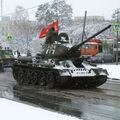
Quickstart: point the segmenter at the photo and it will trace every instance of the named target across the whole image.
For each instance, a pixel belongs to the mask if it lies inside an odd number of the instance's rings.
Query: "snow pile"
[[[97,65],[97,67],[99,67],[107,69],[107,70],[109,74],[109,76],[107,77],[118,79],[120,79],[120,71],[119,73],[120,69],[120,65]]]
[[[50,111],[39,108],[35,108],[35,107],[27,105],[20,103],[19,103],[5,99],[1,98],[0,101],[0,116],[1,120],[80,120],[80,119],[73,117],[65,115],[59,114],[54,112],[50,112]]]

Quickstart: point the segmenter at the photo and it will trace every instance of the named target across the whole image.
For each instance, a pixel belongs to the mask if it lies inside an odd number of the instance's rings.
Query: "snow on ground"
[[[24,119],[29,120],[81,120],[75,117],[65,115],[65,114],[63,115],[56,112],[52,112],[47,110],[42,109],[42,108],[31,106],[24,104],[9,100],[2,98],[0,98],[0,116],[1,120],[26,120]],[[107,70],[109,74],[109,76],[107,77],[113,78],[120,79],[120,75],[119,73],[120,69],[120,65],[96,65],[99,67],[107,69]]]
[[[113,78],[120,79],[120,65],[96,65],[99,67],[107,69],[107,70],[109,74],[109,76],[107,77]]]
[[[53,112],[39,108],[38,108],[31,106],[20,103],[14,102],[16,101],[12,101],[2,98],[0,98],[0,119],[3,120],[80,120],[80,119],[73,117],[65,115],[60,114],[55,112]]]

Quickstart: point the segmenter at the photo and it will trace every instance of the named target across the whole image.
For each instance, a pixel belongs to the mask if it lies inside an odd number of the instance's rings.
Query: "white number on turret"
[[[56,45],[48,45],[46,52],[46,54],[54,54],[55,53]]]

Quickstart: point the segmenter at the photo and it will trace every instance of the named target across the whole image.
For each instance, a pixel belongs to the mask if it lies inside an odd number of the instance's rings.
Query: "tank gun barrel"
[[[108,25],[108,26],[101,30],[96,33],[82,42],[81,43],[70,48],[69,51],[70,52],[74,51],[78,49],[87,42],[98,35],[106,30],[112,26],[110,25]]]

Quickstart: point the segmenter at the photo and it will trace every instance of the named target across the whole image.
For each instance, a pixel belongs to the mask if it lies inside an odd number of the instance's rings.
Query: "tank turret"
[[[110,25],[103,29],[93,35],[84,41],[77,45],[75,45],[71,47],[66,45],[67,42],[68,44],[68,38],[67,34],[63,33],[60,33],[59,35],[54,32],[53,33],[56,37],[48,35],[47,42],[46,40],[45,45],[42,53],[39,53],[35,56],[24,57],[19,57],[13,67],[13,75],[18,84],[25,85],[38,85],[41,87],[45,86],[46,87],[50,88],[57,87],[61,87],[88,88],[92,88],[97,87],[101,85],[106,82],[108,74],[106,70],[101,68],[97,68],[96,66],[92,66],[87,63],[83,62],[83,59],[79,58],[81,57],[80,50],[81,46],[93,38],[106,30],[112,26]],[[65,37],[65,40],[62,40],[62,37]]]
[[[58,37],[55,36],[57,40],[53,42],[49,42],[49,44],[45,44],[44,49],[41,55],[45,58],[50,59],[48,58],[61,59],[69,59],[73,58],[80,57],[81,53],[80,55],[80,50],[81,46],[85,44],[86,42],[90,41],[90,40],[106,30],[112,26],[110,25],[106,27],[93,35],[77,45],[72,46],[71,48],[66,46],[65,43],[68,43],[69,38],[68,37],[66,33],[61,33],[63,34],[58,35]],[[60,40],[62,39],[60,38],[65,37],[65,41]]]

